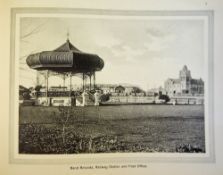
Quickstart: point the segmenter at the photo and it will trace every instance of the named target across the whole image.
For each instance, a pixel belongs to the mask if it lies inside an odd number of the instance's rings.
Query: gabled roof
[[[19,85],[19,90],[22,91],[29,91],[29,89],[21,85]]]

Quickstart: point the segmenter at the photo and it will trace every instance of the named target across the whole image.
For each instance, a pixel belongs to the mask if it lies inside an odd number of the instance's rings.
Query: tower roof
[[[49,70],[57,72],[62,72],[83,73],[87,73],[91,72],[100,71],[104,66],[104,62],[98,55],[89,53],[83,52],[78,49],[70,43],[69,39],[67,39],[67,41],[63,44],[54,50],[50,51],[43,51],[38,53],[32,54],[27,57],[26,61],[29,67],[38,70]]]
[[[187,66],[185,65],[184,64],[183,70],[188,70]]]
[[[180,70],[179,75],[180,78],[184,77],[188,77],[191,78],[191,74],[189,69],[188,69],[186,65],[184,65],[182,70]]]
[[[80,50],[75,47],[75,46],[70,43],[69,39],[67,39],[67,41],[63,44],[54,50],[54,51],[59,52],[70,52],[68,51],[82,52]]]

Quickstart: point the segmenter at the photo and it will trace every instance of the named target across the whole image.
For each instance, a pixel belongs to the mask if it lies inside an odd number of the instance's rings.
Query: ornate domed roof
[[[81,73],[85,73],[89,72],[100,71],[104,66],[104,62],[98,55],[94,54],[86,53],[81,51],[71,44],[69,40],[68,39],[65,43],[56,49],[52,51],[44,51],[37,53],[29,55],[26,60],[27,63],[30,68],[38,70],[49,70],[57,72],[64,72]]]

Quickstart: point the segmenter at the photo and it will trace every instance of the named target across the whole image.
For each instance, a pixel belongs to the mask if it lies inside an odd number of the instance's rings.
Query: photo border
[[[215,163],[214,136],[214,67],[214,55],[213,51],[214,45],[213,39],[214,33],[214,11],[210,10],[186,11],[161,11],[127,10],[114,10],[92,9],[70,8],[11,8],[11,27],[10,50],[10,91],[9,112],[10,116],[9,123],[9,162],[15,164],[66,164],[70,163],[81,164],[90,164],[123,163],[151,163],[155,162],[164,163],[186,163],[205,163],[203,162],[211,163]],[[96,15],[112,15],[135,16],[204,16],[208,18],[208,84],[206,84],[206,88],[208,85],[208,98],[205,97],[205,100],[208,99],[208,115],[205,122],[208,122],[208,132],[209,139],[208,148],[210,149],[205,151],[209,153],[208,156],[198,156],[199,154],[194,153],[193,156],[187,156],[192,154],[190,153],[124,153],[117,153],[121,155],[117,157],[109,156],[116,153],[109,153],[103,156],[98,157],[91,154],[84,154],[80,156],[74,154],[60,155],[62,154],[54,155],[34,155],[32,154],[28,156],[21,156],[18,159],[15,155],[15,140],[14,142],[16,136],[14,131],[15,121],[15,105],[14,107],[15,96],[15,36],[16,16],[19,14],[27,14],[25,13],[34,14],[52,14],[56,13],[67,14]],[[150,156],[146,157],[142,156],[144,154],[149,154]],[[135,155],[130,157],[126,155]]]

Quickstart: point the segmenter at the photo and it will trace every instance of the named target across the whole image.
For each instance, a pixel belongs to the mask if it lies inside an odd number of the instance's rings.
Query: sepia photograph
[[[209,94],[208,78],[210,73],[208,68],[209,56],[209,14],[183,13],[133,13],[129,12],[115,13],[81,13],[76,13],[24,13],[17,16],[13,30],[15,34],[14,74],[15,78],[13,90],[15,99],[14,124],[17,128],[14,133],[17,138],[14,142],[18,155],[62,155],[69,154],[74,155],[116,153],[142,153],[151,154],[170,153],[180,155],[202,156],[209,152],[210,143],[208,102]]]
[[[117,0],[62,0],[35,0],[31,1],[23,0],[0,0],[0,58],[1,92],[0,153],[0,175],[82,175],[118,175],[122,174],[133,175],[223,175],[223,141],[222,137],[223,129],[223,90],[223,68],[223,56],[222,52],[223,40],[223,1],[215,0],[125,0],[121,1]]]

